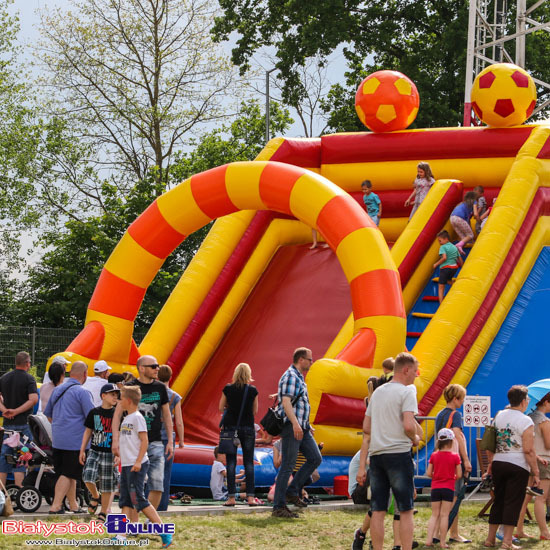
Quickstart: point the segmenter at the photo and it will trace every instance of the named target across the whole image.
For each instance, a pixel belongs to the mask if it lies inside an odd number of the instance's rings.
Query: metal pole
[[[476,16],[477,0],[470,0],[469,9],[468,34],[467,43],[467,55],[466,66],[465,85],[464,110],[463,125],[467,127],[471,126],[471,114],[472,110],[471,103],[471,93],[474,77],[474,66],[476,22]]]
[[[269,92],[270,84],[270,76],[271,72],[276,71],[276,67],[266,71],[266,104],[265,111],[266,109],[265,116],[265,140],[268,144],[270,137],[270,90]]]
[[[523,68],[525,67],[525,48],[526,14],[526,0],[517,0],[517,9],[516,32],[521,33],[516,39],[515,61],[517,65]]]
[[[36,364],[35,361],[36,338],[36,328],[34,325],[32,328],[32,342],[31,357],[31,361],[33,366]]]

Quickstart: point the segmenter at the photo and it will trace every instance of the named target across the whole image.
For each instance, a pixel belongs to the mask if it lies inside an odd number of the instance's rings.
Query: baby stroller
[[[17,508],[24,512],[31,513],[35,511],[41,506],[43,497],[49,505],[53,500],[57,478],[53,467],[52,456],[52,435],[51,424],[45,415],[37,414],[27,417],[33,440],[29,442],[27,437],[22,437],[22,442],[32,453],[32,457],[28,462],[28,470],[21,488],[12,485],[8,490]],[[77,501],[81,508],[87,500],[86,496],[87,491],[83,491],[79,481],[77,487]],[[68,499],[64,499],[64,506],[66,510],[70,510]]]

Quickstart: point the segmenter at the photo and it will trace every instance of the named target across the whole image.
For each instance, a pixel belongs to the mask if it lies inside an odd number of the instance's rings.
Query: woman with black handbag
[[[225,386],[219,404],[219,409],[223,416],[220,424],[222,431],[220,446],[228,433],[237,434],[242,450],[246,481],[246,489],[247,501],[250,506],[255,506],[254,463],[255,432],[254,425],[254,417],[258,409],[258,392],[255,386],[251,385],[252,379],[250,365],[241,362],[235,369],[233,376],[232,383]],[[224,506],[234,506],[236,490],[235,483],[235,474],[237,459],[237,449],[234,445],[225,452],[226,456],[228,499]]]

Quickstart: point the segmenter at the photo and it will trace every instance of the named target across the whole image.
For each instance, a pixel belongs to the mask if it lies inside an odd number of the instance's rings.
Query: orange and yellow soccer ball
[[[510,63],[501,63],[488,66],[475,79],[471,94],[472,107],[477,116],[487,125],[495,127],[505,127],[523,124],[529,117],[535,108],[537,96],[535,84],[530,75],[520,67]]]
[[[356,93],[355,104],[356,111],[362,123],[374,132],[387,132],[405,129],[414,121],[418,112],[419,104],[419,96],[416,86],[408,77],[397,71],[383,70],[371,74],[364,79],[359,86]]]

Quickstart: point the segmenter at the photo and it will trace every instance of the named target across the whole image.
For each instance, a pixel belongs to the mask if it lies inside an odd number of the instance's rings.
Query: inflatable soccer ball
[[[398,71],[384,70],[373,73],[365,78],[359,86],[356,93],[355,104],[356,111],[362,123],[374,132],[386,132],[405,129],[413,122],[417,115],[419,104],[419,96],[416,85],[407,77]]]
[[[530,75],[523,69],[513,64],[499,63],[485,68],[475,79],[471,94],[472,107],[477,116],[489,126],[500,127],[519,125],[525,122],[533,112],[537,98],[535,85]]]

